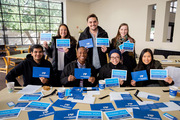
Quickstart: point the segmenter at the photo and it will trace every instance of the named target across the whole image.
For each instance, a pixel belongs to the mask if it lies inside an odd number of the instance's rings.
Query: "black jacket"
[[[111,78],[112,73],[112,69],[113,69],[128,70],[126,69],[128,68],[120,63],[116,65],[113,65],[111,62],[107,64],[102,67],[99,72],[98,80],[104,80],[106,78]],[[129,83],[131,79],[131,77],[130,73],[131,72],[127,71],[127,80],[123,82],[125,83],[121,86],[126,86],[128,82]]]
[[[54,76],[52,66],[50,62],[44,59],[44,56],[42,59],[40,63],[38,64],[34,61],[32,56],[30,55],[32,54],[29,54],[26,56],[26,60],[23,61],[10,71],[7,75],[5,79],[9,82],[15,82],[15,86],[20,86],[19,82],[16,80],[16,76],[17,77],[21,75],[23,75],[23,79],[24,83],[23,86],[32,85],[43,85],[43,83],[39,80],[41,79],[37,78],[32,77],[33,69],[33,67],[46,67],[50,68],[50,78],[48,78],[49,82],[47,83],[51,85],[55,84],[53,80],[54,80]]]
[[[53,42],[52,40],[51,48],[50,46],[47,50],[46,48],[45,51],[48,56],[52,58],[52,63],[53,69],[56,73],[58,69],[58,54],[57,50],[58,50],[56,47],[56,39],[61,39],[57,37],[53,37]],[[76,43],[75,45],[71,44],[69,49],[68,53],[65,53],[64,58],[64,66],[71,62],[72,60],[73,62],[76,58]]]
[[[107,59],[106,54],[107,52],[108,53],[110,49],[109,47],[107,51],[106,52],[106,53],[104,53],[101,51],[101,47],[99,47],[97,48],[98,52],[100,61],[101,67],[107,63]],[[85,32],[82,32],[79,38],[79,41],[82,40],[90,38],[92,38],[92,37],[89,31],[89,27],[88,27],[83,31]],[[97,37],[100,38],[108,38],[108,35],[106,31],[99,26],[98,27],[98,33]],[[93,52],[93,48],[89,48],[87,61],[91,64],[92,64]],[[79,48],[79,45],[78,46]]]
[[[159,86],[166,86],[173,85],[174,84],[174,80],[171,84],[169,84],[163,80],[150,80],[150,70],[148,70],[146,69],[148,77],[148,80],[146,81],[142,81],[136,82],[136,86],[139,87],[144,87],[151,84],[159,84]],[[160,62],[156,60],[154,62],[154,66],[155,68],[153,69],[163,69]],[[135,71],[140,71],[136,66]]]
[[[64,70],[62,71],[61,78],[61,84],[65,86],[66,87],[79,87],[80,81],[81,80],[77,79],[74,81],[68,82],[68,79],[69,75],[74,75],[74,68],[78,68],[77,63],[77,61],[74,61],[65,66]],[[83,82],[83,86],[86,87],[92,87],[97,85],[97,82],[95,68],[93,66],[86,62],[86,64],[85,62],[86,68],[91,68],[91,76],[94,77],[95,77],[95,82],[93,84],[89,82],[88,83],[88,79],[84,79]]]

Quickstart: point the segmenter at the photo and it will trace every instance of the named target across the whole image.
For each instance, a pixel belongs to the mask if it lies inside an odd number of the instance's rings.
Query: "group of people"
[[[100,47],[96,47],[97,38],[108,38],[108,34],[103,28],[98,25],[99,23],[97,16],[94,14],[92,14],[87,17],[87,26],[84,31],[80,34],[79,41],[90,38],[92,38],[93,43],[93,47],[91,48],[80,47],[75,38],[71,36],[70,32],[67,25],[61,24],[57,32],[57,36],[53,37],[53,40],[51,46],[48,46],[47,41],[43,42],[43,46],[39,45],[33,45],[31,48],[31,54],[27,55],[26,59],[18,65],[7,74],[6,79],[9,82],[15,82],[16,87],[20,85],[16,79],[17,76],[23,75],[24,85],[25,86],[29,84],[36,85],[48,85],[55,86],[76,87],[92,87],[98,85],[98,81],[107,78],[111,78],[112,69],[127,70],[127,80],[125,81],[119,79],[120,86],[139,86],[143,87],[148,86],[166,86],[174,84],[174,83],[171,77],[167,77],[164,81],[154,80],[150,80],[150,69],[162,69],[161,63],[153,58],[153,54],[150,48],[146,48],[142,51],[140,55],[138,64],[136,64],[135,47],[133,52],[124,51],[119,49],[119,46],[125,42],[135,43],[135,41],[129,34],[129,28],[127,23],[123,23],[119,26],[117,34],[110,42],[110,48],[103,45]],[[33,67],[50,67],[50,78],[39,77],[41,78],[34,78],[32,75]],[[91,68],[91,76],[87,79],[76,79],[74,73],[74,68]],[[132,81],[131,72],[145,70],[147,71],[148,79],[147,81],[143,81],[137,82],[133,79]],[[56,39],[70,39],[70,48],[56,48]],[[52,58],[52,64],[48,61],[44,59],[43,48],[44,47],[47,55]],[[107,54],[109,57],[109,63],[108,60]]]

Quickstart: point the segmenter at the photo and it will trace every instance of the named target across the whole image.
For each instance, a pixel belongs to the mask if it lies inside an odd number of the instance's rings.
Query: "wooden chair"
[[[6,73],[7,74],[10,70],[14,68],[14,66],[9,65],[5,57],[2,57],[4,61],[5,65],[5,67],[4,68],[0,68],[0,72]]]

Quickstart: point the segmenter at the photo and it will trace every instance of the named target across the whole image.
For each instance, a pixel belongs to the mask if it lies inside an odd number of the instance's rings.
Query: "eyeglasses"
[[[112,60],[116,59],[120,59],[120,57],[111,57],[111,59],[114,59]]]

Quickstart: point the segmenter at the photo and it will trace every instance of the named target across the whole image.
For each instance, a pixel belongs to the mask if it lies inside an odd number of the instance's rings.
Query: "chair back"
[[[180,55],[170,55],[169,54],[168,59],[175,59],[180,60]]]
[[[0,67],[0,72],[6,73],[7,74],[10,70],[14,68],[13,66],[9,65],[6,58],[4,57],[2,57],[4,61],[5,65],[5,67],[1,68]]]

